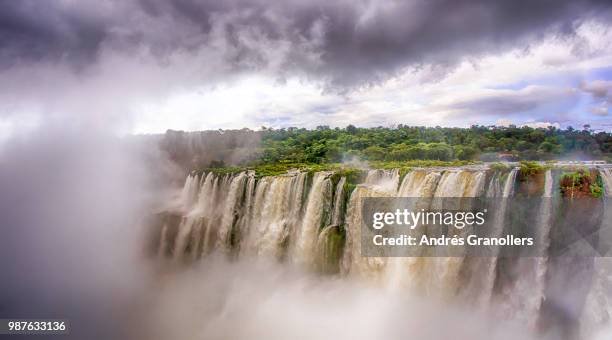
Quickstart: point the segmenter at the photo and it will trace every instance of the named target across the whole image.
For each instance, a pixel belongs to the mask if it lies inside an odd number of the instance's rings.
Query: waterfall
[[[550,241],[550,232],[553,209],[553,189],[554,181],[552,176],[552,172],[549,168],[545,173],[544,193],[540,209],[541,214],[538,219],[536,227],[538,243],[537,244],[539,254],[546,254]],[[531,320],[537,320],[537,313],[541,306],[542,301],[544,298],[545,280],[548,258],[545,256],[540,256],[536,258],[535,284],[532,288],[532,293],[530,295],[528,308],[531,310]],[[534,290],[536,294],[533,294]]]
[[[333,212],[331,221],[331,225],[338,226],[342,224],[343,220],[343,211],[345,199],[344,196],[344,188],[346,181],[346,177],[341,177],[336,185],[336,189],[334,195],[334,199]]]
[[[183,189],[180,195],[179,202],[179,206],[186,211],[190,209],[195,202],[197,198],[198,188],[199,181],[198,176],[190,174],[186,179]]]
[[[206,247],[206,239],[200,240],[202,233],[206,234],[206,219],[202,216],[208,216],[208,212],[216,212],[207,205],[216,203],[215,197],[210,197],[209,190],[215,190],[218,179],[211,174],[205,176],[190,175],[184,186],[181,196],[183,204],[183,208],[186,212],[181,221],[174,244],[173,256],[178,261],[188,258],[192,258],[197,255],[197,250],[198,246]],[[187,254],[186,249],[191,239],[195,242]]]
[[[387,192],[374,189],[373,187],[381,188],[375,181],[370,185],[365,184],[357,186],[351,195],[348,204],[346,218],[346,240],[342,262],[342,270],[344,275],[348,274],[378,281],[381,279],[381,274],[384,270],[386,259],[377,257],[365,257],[361,256],[361,226],[363,219],[361,206],[364,198],[369,197],[393,197],[392,193]]]
[[[424,259],[424,283],[425,293],[428,295],[447,297],[455,295],[459,286],[459,274],[464,262],[464,257],[429,257]],[[485,180],[486,176],[485,171],[472,171],[457,169],[451,169],[443,174],[434,193],[434,197],[445,198],[478,197],[484,190]],[[459,207],[435,207],[438,208],[461,208]],[[434,247],[433,252],[438,251]]]
[[[167,224],[164,223],[161,230],[160,241],[157,257],[160,259],[163,259],[167,251],[168,247],[168,239],[167,241],[168,228]]]
[[[585,303],[585,312],[580,319],[581,334],[584,339],[591,338],[598,333],[609,333],[612,322],[612,259],[609,257],[596,258],[594,265],[594,277],[593,282]],[[608,168],[601,168],[599,173],[604,184],[605,199],[608,200],[612,199],[612,169]],[[610,221],[612,221],[612,211],[608,209],[604,212],[604,220],[608,222],[607,226],[610,227]],[[610,204],[609,200],[606,204]]]
[[[229,236],[233,226],[237,219],[237,214],[236,207],[237,203],[244,193],[244,190],[248,175],[244,172],[243,172],[232,178],[229,187],[225,201],[223,203],[224,208],[223,208],[221,224],[220,223],[217,239],[217,247],[222,248],[226,248],[229,246],[230,240]]]
[[[511,282],[506,282],[500,296],[500,302],[502,313],[527,325],[532,328],[535,328],[538,318],[541,306],[545,296],[545,278],[548,260],[547,257],[540,255],[546,253],[549,243],[549,234],[550,230],[553,205],[552,199],[554,182],[551,170],[547,170],[544,174],[544,189],[538,210],[538,218],[534,227],[537,233],[536,238],[536,246],[538,250],[539,257],[521,257],[514,260],[509,270],[513,273],[520,273],[520,276],[514,277]]]
[[[413,291],[422,291],[420,285],[422,282],[424,259],[417,257],[396,257],[388,259],[386,277],[387,287],[392,290],[396,290],[407,289]],[[406,207],[413,209],[427,208],[429,203],[428,199],[433,197],[435,189],[441,176],[439,171],[414,170],[406,174],[397,193],[399,197],[406,197],[421,198],[415,202],[418,206]]]
[[[554,296],[549,294],[547,278],[552,272],[556,258],[543,256],[539,258],[455,257],[440,256],[440,248],[426,248],[422,257],[366,257],[361,255],[362,203],[367,197],[413,197],[411,209],[469,209],[464,201],[461,207],[445,206],[454,202],[437,198],[485,197],[493,214],[489,216],[492,236],[500,236],[511,223],[511,197],[536,196],[535,205],[526,207],[525,211],[538,213],[532,227],[537,231],[536,245],[542,254],[547,254],[553,225],[556,201],[555,171],[545,170],[529,183],[519,176],[519,168],[496,170],[472,166],[472,167],[413,169],[400,178],[400,170],[369,170],[362,183],[354,183],[355,178],[330,171],[315,172],[293,171],[280,175],[259,177],[251,171],[230,174],[204,173],[190,173],[177,197],[172,198],[168,214],[174,218],[164,218],[157,227],[157,247],[153,256],[188,263],[215,251],[237,258],[266,257],[302,267],[307,270],[362,279],[395,291],[407,291],[432,297],[461,299],[481,308],[495,307],[494,311],[532,328],[546,313],[546,301]],[[612,319],[612,300],[610,295],[612,264],[600,258],[595,266],[593,285],[586,301],[588,313],[581,318],[584,329],[596,329]],[[602,168],[599,173],[604,184],[606,196],[612,196],[612,169]],[[612,212],[605,212],[604,219],[609,221]],[[433,231],[419,228],[417,232],[426,233]]]
[[[495,281],[497,277],[497,256],[491,256],[480,258],[471,258],[466,260],[467,264],[464,268],[464,287],[462,290],[462,295],[465,300],[474,304],[480,308],[485,308],[489,305],[493,292]],[[499,171],[495,172],[490,181],[486,193],[486,197],[489,198],[489,204],[494,212],[491,225],[493,229],[492,236],[497,237],[502,235],[509,199],[514,193],[514,188],[519,168],[514,168],[507,172]],[[499,248],[494,248],[495,254],[498,254]]]
[[[346,181],[346,177],[343,176],[337,181],[333,196],[333,210],[329,225],[322,229],[317,237],[315,253],[317,270],[323,273],[334,274],[339,272],[340,268],[340,260],[345,238],[343,225],[344,219],[344,204],[345,200],[344,193]]]
[[[399,169],[385,170],[377,169],[368,171],[364,184],[369,186],[374,189],[382,192],[395,193],[398,187],[399,177]]]
[[[604,168],[600,169],[599,174],[603,180],[606,197],[612,197],[612,169],[610,168]]]
[[[237,213],[239,213],[237,225],[236,229],[236,239],[233,245],[237,250],[239,253],[244,245],[246,237],[248,234],[250,219],[248,218],[252,215],[253,209],[253,203],[254,199],[255,191],[256,180],[254,172],[248,172],[246,186],[244,194],[243,204],[241,207],[242,210]]]
[[[323,223],[325,226],[329,222],[325,220],[325,215],[328,215],[332,192],[332,184],[330,178],[332,172],[319,172],[314,175],[312,186],[309,193],[305,211],[300,228],[297,232],[294,248],[293,259],[295,262],[311,266],[315,265],[316,255],[315,251],[318,235]]]
[[[262,178],[257,186],[254,200],[252,213],[249,219],[249,233],[245,251],[259,255],[269,256],[280,258],[284,253],[290,233],[294,230],[300,221],[304,189],[307,173],[292,173],[286,175]]]
[[[340,227],[336,225],[331,225],[324,228],[319,235],[316,246],[317,264],[319,272],[323,273],[334,274],[340,272],[340,263],[339,261],[343,253],[341,253],[344,240],[344,236],[340,229]]]
[[[387,259],[376,257],[365,257],[361,256],[361,227],[363,219],[361,206],[364,198],[369,197],[392,197],[396,195],[399,179],[399,170],[369,170],[364,183],[357,186],[351,195],[348,203],[345,223],[346,235],[346,240],[342,262],[342,270],[344,274],[349,274],[366,278],[376,281],[380,281],[382,277]]]

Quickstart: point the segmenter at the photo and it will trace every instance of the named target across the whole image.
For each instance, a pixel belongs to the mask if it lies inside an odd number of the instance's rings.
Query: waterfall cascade
[[[414,208],[426,208],[434,197],[477,197],[500,198],[493,217],[494,234],[502,234],[508,214],[508,199],[522,192],[526,184],[520,181],[520,168],[492,169],[482,165],[458,168],[430,168],[414,169],[402,174],[399,170],[368,170],[362,183],[352,183],[340,173],[325,171],[314,173],[296,171],[281,175],[258,178],[252,171],[231,174],[193,173],[187,177],[183,190],[168,210],[160,215],[154,252],[161,258],[171,258],[182,263],[193,261],[213,251],[224,252],[234,257],[262,256],[289,262],[307,269],[361,278],[392,289],[412,291],[431,296],[463,299],[481,307],[496,304],[503,307],[504,315],[534,327],[547,295],[547,279],[549,264],[547,257],[506,259],[496,257],[476,258],[452,257],[404,257],[392,258],[364,257],[360,255],[361,203],[366,197],[412,197],[425,199],[416,201]],[[535,225],[544,254],[547,248],[558,183],[554,170],[546,170],[541,175],[539,217]],[[610,278],[599,275],[586,303],[596,304]],[[598,170],[608,196],[612,194],[612,169],[602,168]],[[609,306],[588,319],[611,319]]]

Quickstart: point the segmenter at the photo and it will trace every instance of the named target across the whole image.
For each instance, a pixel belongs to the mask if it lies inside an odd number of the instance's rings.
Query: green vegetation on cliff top
[[[426,167],[454,167],[480,163],[473,161],[443,161],[421,160],[415,160],[401,162],[396,161],[388,162],[378,161],[361,164],[343,163],[326,163],[322,164],[314,163],[295,163],[289,162],[267,163],[252,165],[247,165],[240,167],[226,167],[220,166],[201,169],[196,172],[212,172],[218,174],[227,174],[250,170],[255,172],[256,177],[280,175],[295,170],[310,172],[329,171],[334,171],[337,175],[347,177],[350,181],[351,177],[358,177],[360,172],[367,168],[378,169],[399,169],[401,174],[415,168]]]

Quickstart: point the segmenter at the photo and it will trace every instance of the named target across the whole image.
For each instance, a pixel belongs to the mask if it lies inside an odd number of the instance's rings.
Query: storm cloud
[[[79,71],[95,65],[101,55],[116,54],[127,56],[150,55],[163,66],[170,66],[175,55],[190,56],[193,62],[205,65],[209,61],[201,55],[202,51],[216,51],[219,59],[215,64],[215,70],[224,76],[238,72],[268,72],[280,78],[296,75],[319,81],[338,89],[362,86],[382,81],[409,67],[436,65],[449,72],[461,60],[499,52],[519,46],[526,49],[533,43],[549,35],[571,36],[584,20],[606,21],[612,17],[610,6],[603,1],[344,1],[296,1],[274,2],[259,0],[234,1],[156,0],[100,1],[16,1],[2,0],[0,4],[0,69],[37,63],[63,64]]]

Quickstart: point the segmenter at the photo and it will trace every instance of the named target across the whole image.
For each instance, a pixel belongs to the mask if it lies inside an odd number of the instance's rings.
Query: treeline
[[[453,160],[474,160],[495,161],[501,158],[509,160],[539,160],[558,159],[568,155],[585,158],[598,159],[610,159],[612,152],[612,134],[607,132],[593,132],[587,124],[581,129],[558,129],[554,127],[543,128],[517,127],[473,126],[469,128],[417,127],[401,125],[393,128],[378,127],[374,128],[360,128],[350,125],[345,128],[330,128],[326,126],[320,126],[313,130],[298,128],[268,129],[262,128],[262,145],[257,157],[263,163],[288,162],[318,163],[339,162],[354,156],[364,160],[375,161],[436,160],[446,161]]]

